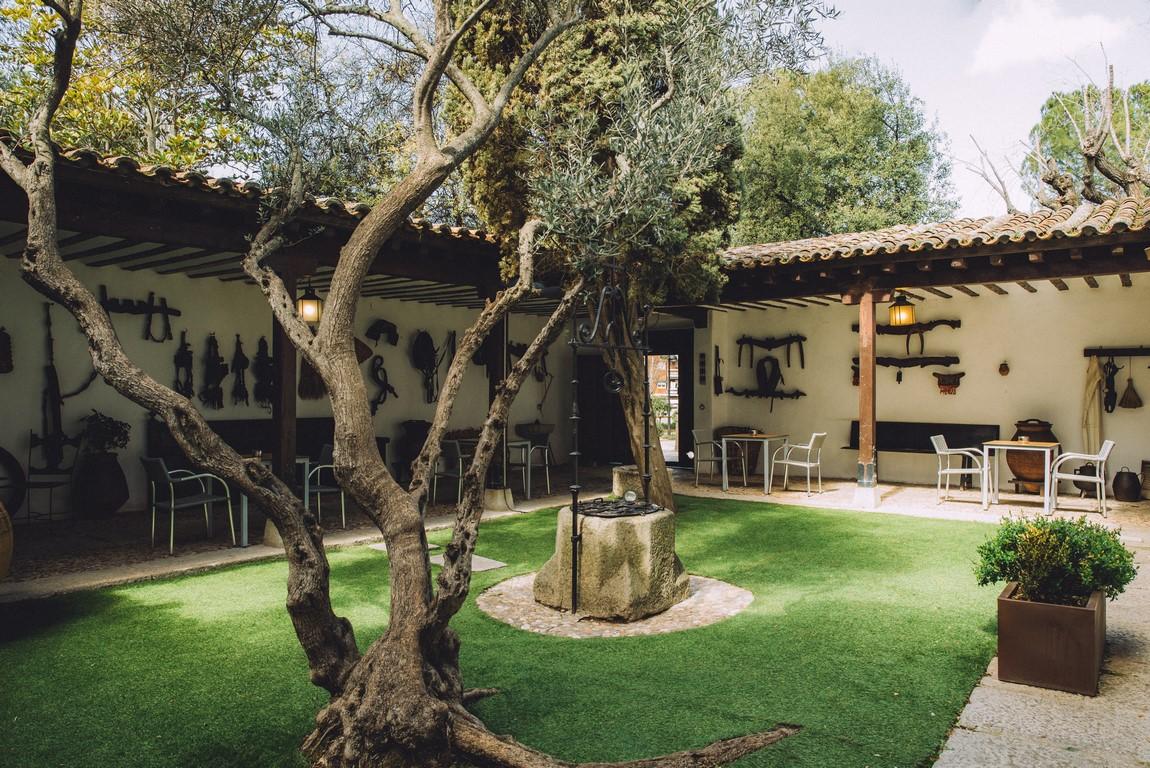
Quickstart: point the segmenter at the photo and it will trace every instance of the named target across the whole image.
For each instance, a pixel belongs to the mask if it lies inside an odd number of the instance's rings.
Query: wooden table
[[[721,450],[721,464],[722,490],[726,492],[729,488],[727,462],[728,455],[727,442],[738,442],[745,445],[755,441],[763,444],[764,462],[764,479],[763,484],[764,494],[768,493],[772,469],[770,443],[777,440],[785,441],[790,435],[783,433],[755,433],[740,433],[723,435],[720,440]],[[753,471],[753,467],[748,469]]]
[[[991,501],[998,504],[999,490],[999,456],[1002,452],[1015,451],[1034,451],[1043,453],[1044,465],[1043,488],[1043,512],[1048,515],[1051,511],[1050,477],[1052,463],[1060,448],[1060,443],[1054,442],[1011,440],[994,440],[983,443],[982,509],[987,510]],[[993,469],[991,466],[990,456],[993,451],[994,457]]]

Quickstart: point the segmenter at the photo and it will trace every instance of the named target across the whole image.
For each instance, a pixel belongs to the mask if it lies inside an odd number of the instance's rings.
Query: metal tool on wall
[[[723,379],[721,371],[721,367],[722,361],[720,357],[720,349],[718,345],[714,346],[714,362],[713,387],[714,395],[718,396],[724,393]]]
[[[217,338],[214,333],[210,333],[207,341],[203,358],[204,366],[204,383],[199,393],[199,400],[205,407],[213,409],[223,409],[223,390],[222,383],[228,374],[228,366],[220,352]]]
[[[455,357],[456,335],[455,331],[449,331],[442,347],[436,347],[429,332],[421,330],[416,333],[413,340],[411,350],[411,359],[413,366],[424,376],[424,385],[425,399],[426,403],[433,403],[437,401],[439,390],[438,371],[444,361]]]
[[[378,388],[378,393],[371,403],[371,412],[374,416],[380,407],[390,396],[398,398],[398,393],[389,381],[388,374],[384,366],[384,361],[381,355],[374,355],[371,362],[371,375]]]
[[[187,330],[182,330],[181,339],[173,359],[175,371],[174,383],[173,387],[176,392],[187,398],[194,397],[194,357],[193,352],[187,340]]]
[[[118,299],[108,297],[106,285],[99,285],[100,305],[110,314],[114,313],[144,315],[145,319],[143,339],[161,343],[172,339],[171,317],[182,317],[181,311],[168,306],[166,298],[161,297],[157,303],[154,292],[149,292],[146,300]],[[153,333],[154,315],[161,315],[161,328],[158,336]]]
[[[269,346],[266,337],[261,336],[258,342],[256,355],[253,362],[252,369],[255,380],[253,391],[256,404],[264,408],[272,408],[275,392],[275,361],[269,352]]]
[[[231,372],[233,376],[233,384],[231,393],[233,405],[249,405],[249,394],[246,382],[246,372],[250,366],[250,359],[244,354],[240,335],[236,333],[235,342],[235,348],[231,364]]]
[[[875,330],[877,335],[900,335],[905,337],[906,354],[910,356],[911,338],[917,336],[919,340],[920,355],[925,354],[925,333],[940,327],[945,327],[956,329],[961,328],[961,321],[956,319],[939,319],[898,326],[892,325],[876,325]],[[858,332],[860,326],[856,323],[852,325],[853,332]]]
[[[757,363],[756,370],[757,389],[741,389],[727,388],[726,392],[737,396],[766,398],[770,400],[769,410],[773,413],[773,404],[776,399],[796,399],[807,396],[804,392],[798,389],[787,391],[781,388],[785,382],[779,359],[768,354]]]
[[[795,333],[779,337],[772,337],[756,338],[745,335],[737,338],[738,350],[737,365],[741,367],[744,346],[749,348],[749,365],[754,368],[754,349],[758,348],[769,351],[782,347],[786,347],[786,364],[789,369],[792,364],[792,358],[791,351],[793,346],[797,346],[800,368],[805,369],[805,355],[803,343],[808,339],[803,335]]]
[[[0,374],[10,373],[14,370],[13,351],[11,337],[3,326],[0,326]]]
[[[45,383],[41,400],[42,419],[41,433],[32,435],[32,446],[40,448],[45,463],[44,470],[55,471],[60,469],[63,462],[64,448],[69,445],[78,445],[79,437],[70,437],[62,430],[63,418],[62,409],[65,400],[80,394],[88,388],[98,375],[93,369],[84,382],[72,391],[65,393],[61,391],[58,372],[55,365],[51,310],[53,304],[45,301],[46,363],[44,367]]]
[[[1102,366],[1102,371],[1105,382],[1104,385],[1104,410],[1108,413],[1113,413],[1116,409],[1118,397],[1116,387],[1116,378],[1117,374],[1123,367],[1116,364],[1114,358],[1110,357]]]

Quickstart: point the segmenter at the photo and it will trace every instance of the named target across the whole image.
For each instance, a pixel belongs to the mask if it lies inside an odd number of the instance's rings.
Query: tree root
[[[500,694],[500,689],[496,688],[476,688],[465,690],[462,695],[462,703],[465,705],[473,703],[489,697]]]
[[[800,731],[801,725],[781,724],[770,730],[717,741],[699,749],[687,750],[657,757],[617,763],[592,763],[576,764],[560,760],[520,743],[510,737],[493,734],[477,719],[466,713],[457,711],[451,719],[451,742],[455,751],[475,765],[490,768],[712,768],[725,765],[776,743]]]

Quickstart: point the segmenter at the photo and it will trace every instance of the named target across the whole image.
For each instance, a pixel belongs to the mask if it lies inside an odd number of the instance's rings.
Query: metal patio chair
[[[1097,485],[1097,498],[1101,515],[1106,518],[1106,486],[1107,480],[1106,463],[1115,445],[1114,440],[1105,440],[1098,454],[1094,455],[1082,453],[1064,453],[1057,457],[1051,466],[1051,473],[1047,491],[1051,496],[1050,502],[1051,515],[1057,510],[1059,480],[1065,480],[1090,483]],[[1060,471],[1063,465],[1069,461],[1093,462],[1097,470],[1096,475],[1076,474],[1071,471]]]
[[[170,514],[169,537],[169,554],[174,554],[174,517],[177,510],[196,507],[202,508],[207,532],[210,537],[212,530],[210,512],[211,505],[219,501],[226,501],[229,525],[233,546],[236,541],[230,490],[225,482],[217,476],[209,473],[197,473],[185,469],[169,470],[162,458],[141,457],[140,461],[144,468],[149,484],[149,505],[152,515],[151,540],[153,548],[155,543],[156,519],[157,508],[162,504],[166,506]],[[186,495],[177,495],[176,488],[194,482],[200,490]],[[210,481],[218,482],[223,493],[214,493],[209,490]]]
[[[821,477],[821,449],[828,433],[813,433],[808,443],[804,444],[793,444],[787,441],[776,450],[772,458],[772,468],[768,482],[768,494],[770,493],[775,469],[781,464],[784,468],[784,490],[788,490],[789,474],[789,468],[806,469],[807,495],[812,495],[811,486],[811,470],[816,468],[817,472],[819,494],[823,492]],[[796,458],[795,454],[802,454],[802,458]]]
[[[308,476],[308,497],[306,507],[310,509],[311,497],[315,496],[316,504],[317,519],[322,523],[322,498],[324,494],[339,494],[342,525],[346,530],[346,506],[345,493],[335,477],[334,469],[333,446],[329,444],[324,444],[321,449],[318,464],[310,469]],[[324,483],[324,470],[327,471],[330,482]]]
[[[967,476],[978,479],[981,484],[983,477],[982,457],[980,452],[972,448],[949,448],[944,435],[933,435],[930,439],[937,455],[938,465],[936,496],[936,503],[941,504],[942,500],[950,498],[950,478]],[[965,461],[958,467],[952,466],[951,461],[955,458],[971,461],[972,466],[966,466]],[[945,495],[942,494],[945,477]]]
[[[462,499],[462,482],[465,470],[464,463],[470,456],[464,454],[461,441],[457,440],[442,440],[441,454],[436,464],[432,477],[431,499],[435,501],[439,477],[442,477],[455,480],[457,485],[457,505]]]
[[[700,464],[710,464],[709,478],[713,480],[715,467],[722,464],[722,449],[721,442],[708,437],[706,430],[694,429],[692,435],[694,446],[694,455],[693,460],[695,471],[695,487],[699,484]],[[728,456],[728,461],[736,460],[741,463],[744,485],[747,485],[747,469],[746,454],[741,443],[732,441],[730,445],[733,450]],[[706,455],[702,454],[702,449],[706,449]]]

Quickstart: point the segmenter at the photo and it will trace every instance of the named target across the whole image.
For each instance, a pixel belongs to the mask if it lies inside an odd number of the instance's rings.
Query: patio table
[[[768,493],[770,479],[772,472],[772,459],[770,447],[771,442],[779,440],[784,441],[790,436],[785,433],[761,433],[756,432],[728,434],[720,438],[721,451],[721,465],[722,491],[728,491],[729,487],[727,462],[728,452],[728,442],[738,442],[745,445],[755,441],[763,444],[764,466],[764,479],[763,484],[764,494]]]
[[[994,440],[983,443],[982,509],[986,510],[991,502],[998,504],[999,492],[999,457],[1002,452],[1021,451],[1042,452],[1044,461],[1043,492],[1043,512],[1048,515],[1051,511],[1050,492],[1050,476],[1052,463],[1060,448],[1060,443],[1056,442],[1011,440]],[[992,451],[994,456],[993,468],[991,467],[990,458]]]
[[[526,477],[524,492],[527,499],[531,499],[533,446],[532,441],[525,439],[507,440],[508,453],[516,450],[521,451],[521,456],[525,465]],[[467,447],[472,455],[478,442],[478,438],[464,438],[459,440],[461,447]]]

